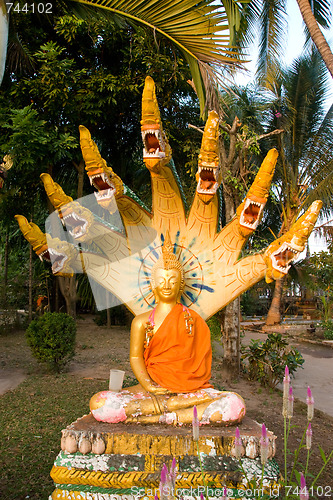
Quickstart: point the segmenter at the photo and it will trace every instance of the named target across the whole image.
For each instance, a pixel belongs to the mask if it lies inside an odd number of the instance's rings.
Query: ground
[[[97,326],[92,316],[85,315],[78,319],[77,323],[78,327],[76,355],[67,368],[68,373],[76,378],[95,379],[100,380],[100,390],[106,390],[108,386],[109,369],[114,368],[125,370],[127,382],[131,382],[134,377],[129,364],[129,328],[113,326],[109,329]],[[283,467],[283,419],[281,413],[282,400],[280,391],[263,388],[256,382],[250,382],[242,377],[225,387],[219,376],[222,360],[217,348],[214,354],[213,361],[212,382],[216,388],[231,390],[241,394],[245,400],[249,416],[260,423],[265,423],[267,427],[277,435],[277,458],[282,471]],[[22,330],[16,330],[9,333],[1,335],[2,348],[0,354],[0,377],[7,373],[14,381],[17,376],[17,381],[23,380],[27,374],[44,374],[44,369],[31,355]],[[312,423],[313,435],[313,451],[310,460],[309,470],[316,475],[322,465],[322,460],[318,451],[319,444],[327,455],[333,448],[333,418],[322,412],[316,410]],[[292,451],[298,448],[306,423],[306,405],[295,400],[295,415],[292,420],[293,428],[290,433],[287,447]],[[317,484],[327,488],[322,491],[330,494],[326,494],[321,498],[326,498],[333,495],[333,477],[332,464],[319,480]],[[321,497],[318,491],[316,498]]]

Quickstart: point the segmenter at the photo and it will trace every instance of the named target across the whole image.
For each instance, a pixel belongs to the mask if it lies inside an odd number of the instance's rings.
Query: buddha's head
[[[175,301],[179,302],[185,285],[183,267],[173,252],[173,248],[170,240],[169,233],[167,233],[164,244],[162,247],[162,255],[155,263],[152,269],[151,278],[151,283],[156,302],[171,302]]]

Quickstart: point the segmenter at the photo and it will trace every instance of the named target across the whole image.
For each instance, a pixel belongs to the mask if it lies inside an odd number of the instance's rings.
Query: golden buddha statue
[[[182,265],[174,254],[168,233],[162,249],[162,255],[153,266],[151,276],[151,284],[154,292],[156,305],[152,312],[148,311],[135,317],[131,324],[130,358],[131,366],[139,384],[119,392],[103,391],[94,395],[90,402],[90,409],[96,420],[112,423],[125,422],[187,424],[192,422],[194,405],[197,405],[198,417],[202,423],[215,423],[226,425],[238,424],[245,415],[245,405],[243,400],[237,393],[216,391],[210,384],[212,356],[210,334],[208,326],[198,313],[183,306],[180,300],[185,283]]]

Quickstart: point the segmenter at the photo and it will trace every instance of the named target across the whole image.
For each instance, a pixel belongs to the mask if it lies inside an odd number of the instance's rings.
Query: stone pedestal
[[[78,500],[103,500],[130,499],[146,497],[153,499],[159,488],[161,468],[164,462],[169,468],[174,457],[177,464],[177,474],[175,492],[171,497],[196,498],[202,493],[206,497],[205,484],[208,489],[207,496],[213,498],[221,496],[224,487],[228,487],[228,497],[246,499],[246,482],[240,468],[239,461],[234,458],[234,443],[235,427],[207,426],[200,426],[199,448],[203,471],[201,472],[196,442],[193,442],[191,427],[175,427],[166,425],[112,424],[97,422],[90,414],[79,419],[62,431],[61,450],[50,473],[56,488],[49,499]],[[249,479],[254,476],[261,478],[260,447],[261,426],[251,419],[245,418],[239,427],[243,444],[243,453],[242,464]],[[279,470],[274,460],[269,460],[265,468],[264,483],[269,492],[278,486]],[[268,431],[270,443],[270,459],[275,455],[275,436]],[[244,490],[239,493],[240,487]]]

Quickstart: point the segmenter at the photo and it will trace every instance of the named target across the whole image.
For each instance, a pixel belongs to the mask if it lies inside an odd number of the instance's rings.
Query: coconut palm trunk
[[[332,77],[333,77],[333,55],[331,50],[322,32],[319,27],[311,8],[310,4],[308,0],[296,0],[299,7],[303,20],[307,27],[310,34],[312,40],[316,46],[324,62]]]
[[[266,322],[266,326],[270,326],[281,323],[281,303],[283,288],[284,279],[283,278],[276,281],[272,300],[270,308],[267,315]]]

